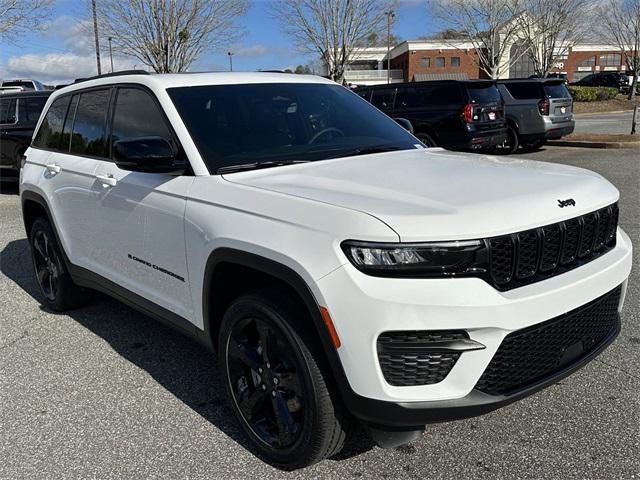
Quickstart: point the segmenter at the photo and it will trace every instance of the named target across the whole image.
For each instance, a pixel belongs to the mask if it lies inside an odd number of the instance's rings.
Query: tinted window
[[[165,118],[151,95],[143,90],[135,88],[123,88],[118,90],[115,107],[111,139],[112,143],[123,140],[154,136],[159,136],[172,142],[172,135],[166,123]]]
[[[73,126],[73,132],[71,142],[71,153],[101,157],[106,157],[106,119],[110,96],[110,89],[100,90],[84,92],[80,95]]]
[[[72,129],[75,115],[80,94],[75,94],[71,99],[69,106],[67,115],[64,124],[60,145],[60,150],[65,152],[69,152],[70,148],[70,144],[72,135]]]
[[[460,89],[457,84],[452,83],[450,84],[441,84],[425,85],[417,87],[407,87],[400,92],[396,102],[403,107],[413,108],[429,106],[452,105],[459,105],[463,103]]]
[[[34,89],[34,83],[31,81],[6,81],[2,83],[3,88],[4,87],[21,87],[30,89]]]
[[[415,149],[416,140],[390,118],[348,90],[338,85],[307,83],[221,85],[174,88],[167,90],[211,172],[216,172],[220,167],[272,160],[314,161],[363,153],[363,149],[381,148],[390,149]]]
[[[599,62],[600,66],[616,66],[616,67],[621,65],[621,54],[617,53],[609,53],[600,55]]]
[[[21,98],[18,103],[19,107],[19,119],[21,123],[36,123],[48,98],[46,97],[27,97],[25,98]]]
[[[538,83],[534,82],[524,82],[520,83],[508,83],[504,84],[507,89],[514,99],[522,100],[529,99],[540,99],[541,97],[540,87]]]
[[[4,98],[0,100],[0,124],[12,124],[16,122],[16,100],[13,98]]]
[[[386,88],[384,89],[375,89],[372,94],[371,103],[377,107],[383,110],[392,109],[394,105],[394,100],[396,92],[396,88]]]
[[[569,92],[563,83],[544,83],[544,91],[547,97],[552,98],[570,98],[571,96]]]
[[[473,103],[482,104],[494,103],[498,103],[502,101],[502,98],[496,86],[494,84],[489,86],[469,86],[468,89],[470,101]]]
[[[58,149],[60,144],[65,117],[71,96],[65,96],[56,99],[49,108],[43,121],[33,142],[34,146],[51,149]]]
[[[436,67],[445,67],[445,57],[436,57]]]

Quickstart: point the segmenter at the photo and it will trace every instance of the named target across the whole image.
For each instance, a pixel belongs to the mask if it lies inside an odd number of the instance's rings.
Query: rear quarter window
[[[0,124],[14,124],[16,121],[16,102],[15,98],[2,98],[0,101]]]
[[[473,86],[468,86],[469,98],[472,103],[483,104],[498,103],[502,102],[502,98],[499,91],[495,85],[491,85],[489,86],[483,86],[479,87]]]
[[[42,111],[47,100],[47,97],[28,97],[19,99],[19,118],[21,123],[36,123],[39,118]]]
[[[41,124],[35,137],[33,144],[36,147],[51,149],[59,149],[62,134],[63,126],[66,114],[71,97],[65,96],[56,99],[49,108],[44,119]]]
[[[432,106],[455,105],[459,105],[463,103],[462,92],[457,84],[435,84],[433,85],[423,85],[414,87],[410,86],[399,90],[396,100],[397,104],[404,108],[418,108]]]
[[[545,95],[549,98],[570,98],[571,96],[568,90],[563,83],[544,83],[544,89]]]
[[[534,82],[525,82],[521,83],[508,83],[504,85],[513,98],[517,100],[540,100],[542,96],[541,95],[540,87],[538,83]]]

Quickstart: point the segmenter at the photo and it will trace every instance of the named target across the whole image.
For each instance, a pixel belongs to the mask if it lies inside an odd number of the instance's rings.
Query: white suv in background
[[[24,220],[45,305],[59,312],[87,302],[92,289],[102,291],[170,324],[216,351],[233,410],[259,454],[274,465],[292,470],[337,453],[360,426],[382,447],[398,446],[417,437],[428,423],[480,415],[526,396],[570,374],[600,353],[616,336],[631,263],[631,241],[617,225],[619,191],[599,175],[574,167],[428,149],[391,119],[347,89],[319,77],[270,73],[232,73],[155,75],[132,72],[89,79],[54,92],[49,99],[21,169],[21,196]]]

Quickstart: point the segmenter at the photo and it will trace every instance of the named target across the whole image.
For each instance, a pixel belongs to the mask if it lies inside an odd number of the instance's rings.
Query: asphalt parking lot
[[[521,157],[571,164],[595,170],[613,182],[621,191],[621,225],[635,242],[634,265],[623,315],[623,331],[613,345],[585,368],[555,386],[515,404],[482,417],[452,423],[429,426],[423,439],[397,450],[374,449],[361,453],[354,451],[298,472],[284,473],[266,465],[245,448],[246,443],[225,401],[215,364],[209,354],[194,343],[114,300],[99,296],[92,305],[66,315],[54,314],[41,308],[21,219],[18,197],[14,188],[3,184],[0,202],[0,479],[31,478],[333,478],[343,480],[350,478],[640,478],[640,264],[638,254],[640,231],[640,152],[633,150],[597,150],[551,147]]]

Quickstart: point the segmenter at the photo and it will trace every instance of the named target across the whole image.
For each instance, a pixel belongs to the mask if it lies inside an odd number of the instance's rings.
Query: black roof
[[[13,92],[9,92],[0,94],[0,98],[6,98],[10,97],[14,98],[35,97],[41,97],[45,96],[46,97],[50,96],[53,92],[53,90],[28,90],[30,91]]]
[[[432,80],[412,82],[406,82],[374,85],[358,87],[354,90],[382,88],[406,86],[433,85],[434,84],[452,84],[475,85],[488,85],[495,84],[496,80],[486,79],[475,79],[457,80],[447,79],[445,80]]]
[[[566,81],[562,78],[552,77],[546,78],[525,78],[503,79],[498,79],[496,83],[515,83],[513,82],[521,83],[525,82],[542,83],[563,83]]]

